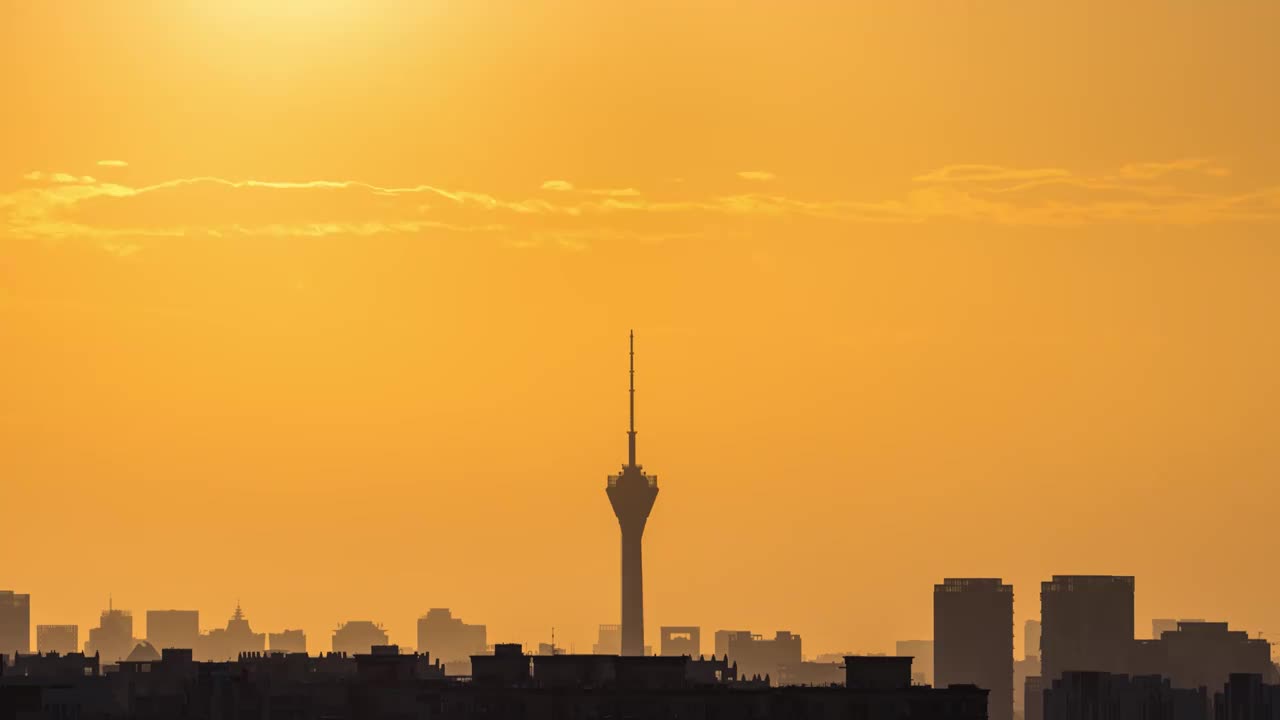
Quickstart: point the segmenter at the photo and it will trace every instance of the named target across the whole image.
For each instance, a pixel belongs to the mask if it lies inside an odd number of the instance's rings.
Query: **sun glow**
[[[217,15],[232,19],[238,19],[256,21],[294,21],[323,20],[347,17],[357,14],[377,3],[362,3],[355,0],[220,0],[216,2],[198,2],[197,6],[210,15]]]

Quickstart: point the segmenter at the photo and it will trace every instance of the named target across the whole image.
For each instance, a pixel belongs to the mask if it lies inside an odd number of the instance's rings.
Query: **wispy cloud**
[[[915,182],[932,183],[982,183],[1037,180],[1056,178],[1069,177],[1070,173],[1066,170],[1055,168],[1017,169],[993,165],[971,164],[945,166],[914,178]]]
[[[129,163],[122,160],[99,160],[97,163],[98,166],[107,167],[127,167]]]
[[[638,197],[642,195],[636,188],[578,188],[570,181],[555,179],[543,182],[540,187],[544,190],[556,192],[572,192],[576,191],[582,194],[607,197]]]
[[[45,181],[58,184],[69,184],[90,185],[96,183],[96,179],[90,176],[78,176],[71,174],[58,172],[54,173],[48,173],[37,171],[33,171],[23,175],[24,180],[36,182]]]
[[[1119,169],[1118,176],[1133,179],[1148,180],[1162,177],[1177,172],[1197,172],[1217,177],[1226,176],[1230,172],[1207,159],[1199,158],[1188,158],[1167,162],[1147,162],[1127,164]]]
[[[235,180],[206,176],[169,179],[147,185],[131,185],[60,172],[34,171],[22,176],[27,183],[0,196],[0,236],[42,239],[87,238],[122,256],[152,243],[182,237],[289,236],[293,237],[407,235],[438,233],[495,235],[514,246],[551,246],[580,249],[599,240],[649,238],[658,240],[698,236],[729,217],[767,224],[777,219],[806,219],[822,223],[917,223],[958,221],[1018,225],[1055,226],[1111,223],[1172,224],[1280,221],[1280,184],[1241,190],[1225,180],[1230,170],[1208,160],[1133,163],[1093,174],[1052,167],[1022,168],[983,164],[950,165],[916,175],[906,191],[884,198],[813,198],[765,192],[698,193],[686,184],[666,184],[654,195],[633,187],[579,188],[567,180],[547,180],[532,197],[515,198],[425,184],[388,186],[352,180]]]
[[[776,174],[766,171],[755,170],[751,171],[741,171],[737,173],[737,176],[742,179],[756,181],[770,181],[776,178]]]

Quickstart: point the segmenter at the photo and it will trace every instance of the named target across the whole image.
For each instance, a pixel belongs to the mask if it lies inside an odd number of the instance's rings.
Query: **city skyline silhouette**
[[[683,680],[701,687],[854,685],[927,708],[952,696],[911,691],[936,680],[986,683],[988,715],[1026,720],[1028,688],[1061,715],[1084,703],[1236,706],[1271,692],[1258,648],[1280,637],[1280,579],[1268,569],[1280,496],[1280,345],[1271,329],[1280,299],[1280,98],[1275,94],[1280,4],[1266,0],[984,2],[523,2],[501,6],[433,0],[63,0],[0,4],[0,438],[0,648],[95,651],[141,673],[167,648],[179,676],[251,652],[259,670],[358,677],[355,658],[274,667],[273,649],[365,648],[364,678],[374,684],[470,670],[477,655],[496,688],[521,683],[536,659],[558,679],[680,686],[678,663],[636,658],[694,646]],[[770,702],[861,703],[851,695],[781,693]],[[65,657],[25,673],[92,671]]]

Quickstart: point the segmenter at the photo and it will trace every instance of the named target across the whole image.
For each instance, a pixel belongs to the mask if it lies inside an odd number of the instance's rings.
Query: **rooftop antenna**
[[[629,467],[636,467],[636,440],[635,417],[635,387],[634,380],[635,372],[634,331],[632,330],[629,336],[629,427],[628,435],[629,447]]]

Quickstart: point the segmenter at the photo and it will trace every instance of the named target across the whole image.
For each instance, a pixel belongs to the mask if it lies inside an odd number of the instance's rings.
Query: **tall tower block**
[[[628,462],[623,466],[620,474],[608,477],[607,494],[619,524],[621,533],[622,609],[622,629],[621,654],[625,656],[638,656],[644,654],[642,539],[647,519],[658,494],[657,476],[646,474],[636,458],[634,332],[630,336],[630,375],[629,388],[630,424],[628,434]]]

